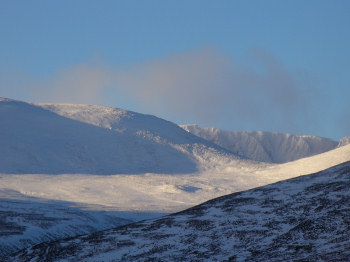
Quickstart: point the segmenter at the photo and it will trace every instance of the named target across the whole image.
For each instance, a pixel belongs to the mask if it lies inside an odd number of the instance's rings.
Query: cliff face
[[[338,142],[325,138],[314,136],[299,136],[288,134],[257,131],[225,131],[214,128],[202,128],[197,125],[183,125],[182,128],[191,133],[214,143],[230,151],[252,160],[275,163],[284,163],[322,153],[337,148]]]

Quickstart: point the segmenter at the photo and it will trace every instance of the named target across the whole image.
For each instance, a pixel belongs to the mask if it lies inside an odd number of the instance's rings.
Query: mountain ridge
[[[49,174],[70,173],[108,174],[169,173],[190,173],[199,170],[201,158],[214,157],[218,155],[230,158],[237,158],[234,154],[210,142],[188,133],[173,123],[153,116],[149,116],[127,111],[99,106],[73,105],[40,105],[7,99],[1,99],[0,104],[0,120],[2,124],[0,135],[3,139],[0,142],[0,173],[45,173]],[[115,119],[105,121],[115,125],[107,129],[103,122],[91,124],[86,118],[91,118],[108,109],[112,112],[108,116]],[[85,115],[85,119],[75,119],[57,114],[54,109],[63,111],[67,108],[76,110],[81,116]],[[139,129],[140,125],[147,128]],[[118,131],[117,127],[122,127]]]
[[[288,162],[318,154],[334,149],[341,144],[345,145],[347,141],[344,137],[344,142],[337,142],[327,138],[306,135],[302,136],[298,136],[290,134],[272,132],[254,131],[225,131],[215,128],[202,128],[197,125],[180,125],[186,131],[208,140],[232,152],[252,160],[275,163],[283,163]]]
[[[276,164],[253,161],[232,153],[215,144],[187,132],[172,122],[152,116],[110,107],[87,105],[27,103],[9,99],[0,99],[0,118],[2,125],[0,129],[0,159],[0,219],[6,227],[0,233],[8,234],[10,229],[37,228],[35,217],[49,226],[51,217],[44,219],[43,215],[50,206],[46,204],[65,202],[70,205],[78,205],[82,208],[78,213],[69,207],[61,216],[76,221],[81,218],[80,227],[87,230],[82,232],[57,219],[57,227],[70,236],[102,229],[108,227],[109,216],[100,215],[101,221],[98,227],[91,227],[89,216],[83,209],[93,207],[98,211],[110,210],[119,214],[134,213],[133,220],[142,219],[145,213],[150,212],[155,216],[178,211],[219,196],[260,186],[297,176],[319,171],[350,160],[350,144],[318,155],[282,164]],[[34,239],[29,235],[17,235],[11,245],[21,247],[39,243],[44,240],[63,237],[56,232],[54,227],[52,232],[48,229],[49,238],[43,234]],[[20,201],[10,192],[16,192],[26,199]],[[40,204],[27,204],[34,199],[40,199]],[[53,170],[41,165],[44,161]],[[4,172],[6,166],[11,167],[10,172]],[[57,204],[51,208],[62,210]],[[115,163],[122,165],[115,169]],[[38,207],[34,213],[32,206]],[[6,214],[14,214],[8,219]],[[33,219],[27,215],[33,213]],[[5,236],[3,242],[9,242]]]

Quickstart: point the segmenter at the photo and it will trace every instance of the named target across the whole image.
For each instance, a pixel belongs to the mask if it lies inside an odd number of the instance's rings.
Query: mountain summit
[[[0,134],[0,173],[20,173],[52,174],[71,173],[104,174],[183,173],[191,173],[199,170],[201,159],[221,155],[231,158],[236,158],[232,153],[210,142],[188,133],[175,124],[157,117],[109,107],[80,105],[35,104],[5,99],[0,99],[0,119],[1,123]]]

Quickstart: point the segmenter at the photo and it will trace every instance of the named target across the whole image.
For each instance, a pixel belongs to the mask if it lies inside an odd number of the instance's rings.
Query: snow
[[[253,160],[266,162],[279,163],[283,163],[293,161],[302,158],[322,153],[337,148],[338,142],[325,138],[314,136],[297,136],[289,134],[257,131],[225,131],[214,128],[202,128],[197,125],[182,125],[181,127],[185,130],[193,134],[208,140],[230,151]]]
[[[0,136],[7,138],[1,140],[0,155],[0,189],[15,190],[26,196],[55,200],[66,201],[103,206],[117,211],[172,212],[189,207],[218,196],[264,185],[297,176],[319,171],[350,160],[350,146],[345,146],[311,157],[283,164],[271,164],[241,159],[218,148],[186,132],[173,123],[155,117],[107,107],[80,105],[30,104],[5,99],[0,105],[0,114],[2,125]],[[147,131],[151,138],[144,138]]]
[[[290,261],[294,260],[313,261],[347,261],[350,255],[348,228],[350,224],[347,218],[349,214],[350,200],[349,195],[350,175],[349,171],[350,161],[315,174],[303,176],[250,190],[217,198],[179,213],[170,215],[157,219],[145,221],[88,235],[81,236],[71,239],[41,244],[23,251],[11,258],[13,261],[42,260],[59,261],[63,259],[67,261],[140,261],[150,260],[155,261],[227,261],[228,259],[236,261]]]
[[[350,136],[349,136],[342,138],[339,142],[338,147],[344,146],[350,144]]]
[[[260,162],[241,157],[221,147],[187,132],[175,124],[157,117],[109,107],[82,105],[32,104],[6,99],[0,99],[0,177],[1,207],[3,212],[11,210],[23,214],[32,212],[34,207],[40,206],[39,211],[44,214],[48,208],[58,209],[63,202],[69,212],[78,204],[81,216],[88,215],[84,210],[94,211],[105,222],[104,211],[112,212],[118,218],[137,220],[172,212],[176,212],[216,197],[273,183],[282,180],[323,170],[350,160],[350,144],[330,150],[336,142],[318,137],[297,137],[289,135],[245,132],[238,136],[250,138],[255,136],[273,145],[274,154],[284,150],[288,152],[282,157],[301,157],[308,149],[310,154],[329,149],[328,152],[282,164]],[[264,158],[264,150],[260,155],[257,144],[248,144],[247,152],[251,152],[255,159]],[[34,233],[15,238],[17,242],[26,238],[33,242]],[[58,229],[68,226],[69,222],[58,225]],[[101,222],[101,229],[111,224]],[[76,217],[68,216],[69,221],[76,221]],[[288,145],[294,145],[289,152]],[[18,195],[24,202],[18,202]],[[71,234],[79,232],[70,230]]]
[[[1,124],[0,133],[0,173],[19,174],[53,174],[76,173],[105,175],[109,174],[182,173],[189,173],[197,171],[199,167],[198,161],[203,161],[209,157],[220,157],[226,154],[229,159],[234,157],[223,149],[211,143],[186,132],[173,123],[154,117],[116,109],[95,106],[71,105],[42,106],[16,101],[5,100],[0,102],[0,120]],[[70,118],[56,114],[55,110],[68,115]]]
[[[45,241],[54,240],[93,232],[130,223],[134,221],[129,217],[119,212],[101,212],[87,209],[72,202],[46,200],[41,198],[37,198],[25,196],[13,190],[0,190],[0,219],[1,227],[0,250],[0,257],[23,248]]]
[[[0,189],[8,189],[15,190],[24,195],[41,198],[67,201],[104,206],[119,211],[175,212],[215,197],[272,183],[278,181],[323,170],[327,168],[350,160],[350,144],[328,152],[311,157],[284,164],[269,164],[253,162],[242,160],[235,160],[228,164],[217,165],[199,172],[187,174],[156,174],[152,173],[133,175],[111,175],[107,176],[80,174],[47,175],[43,174],[0,174]]]

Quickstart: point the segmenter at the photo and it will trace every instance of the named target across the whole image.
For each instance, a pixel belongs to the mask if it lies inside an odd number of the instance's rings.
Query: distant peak
[[[183,124],[185,125],[180,125],[180,127],[200,127],[196,124]]]
[[[338,147],[346,146],[346,145],[350,144],[350,136],[349,136],[342,138],[339,142]]]
[[[15,101],[15,100],[7,98],[0,97],[0,102],[11,102]]]

